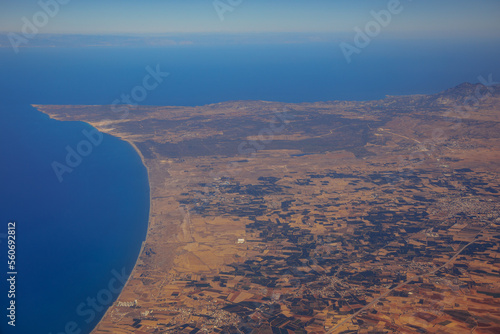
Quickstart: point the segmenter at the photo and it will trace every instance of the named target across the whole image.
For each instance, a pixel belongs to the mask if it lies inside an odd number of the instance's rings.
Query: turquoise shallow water
[[[32,108],[29,104],[109,104],[142,83],[147,67],[159,67],[170,74],[158,87],[149,92],[141,103],[151,105],[200,105],[230,100],[266,100],[290,102],[378,99],[385,95],[435,93],[466,81],[476,82],[479,75],[486,77],[491,73],[496,81],[500,79],[499,44],[491,41],[378,41],[362,52],[350,65],[346,63],[335,44],[280,45],[245,45],[214,47],[184,47],[137,49],[99,48],[78,49],[74,48],[23,49],[16,56],[9,48],[0,49],[0,333],[61,333],[81,330],[81,334],[90,332],[121,287],[120,280],[132,269],[146,232],[149,207],[149,190],[146,170],[131,145],[105,134],[103,140],[70,174],[66,174],[60,183],[51,166],[54,161],[64,162],[68,146],[75,149],[82,140],[87,140],[82,130],[93,131],[89,125],[79,122],[58,122]],[[9,220],[17,220],[17,268],[16,300],[18,304],[15,328],[8,326],[4,313],[7,306],[6,257],[6,225]]]

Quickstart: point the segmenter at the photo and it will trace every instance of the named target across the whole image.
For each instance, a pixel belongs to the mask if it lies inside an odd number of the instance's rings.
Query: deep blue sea
[[[93,128],[82,122],[58,122],[35,110],[29,104],[111,104],[123,94],[130,94],[134,87],[142,84],[148,66],[170,73],[158,87],[150,91],[139,104],[156,105],[200,105],[231,100],[263,100],[293,102],[336,100],[365,100],[382,98],[386,95],[436,93],[466,81],[477,82],[479,75],[500,79],[500,49],[497,43],[485,41],[415,41],[378,40],[353,58],[351,65],[346,63],[337,45],[325,44],[198,46],[138,49],[124,48],[23,48],[18,55],[7,48],[0,49],[0,333],[67,333],[67,324],[75,324],[80,333],[89,333],[106,309],[99,302],[107,301],[110,282],[116,283],[111,298],[116,298],[120,286],[115,279],[117,273],[130,272],[145,236],[149,210],[149,190],[146,171],[136,153],[127,143],[107,135],[71,174],[66,174],[60,183],[51,167],[52,162],[65,160],[67,146],[74,147],[85,138],[82,132]],[[7,224],[11,220],[16,221],[16,272],[16,328],[7,324]],[[91,308],[93,298],[97,300],[97,307]]]

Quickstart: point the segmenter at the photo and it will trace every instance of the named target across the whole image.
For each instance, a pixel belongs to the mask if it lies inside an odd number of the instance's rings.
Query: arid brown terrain
[[[342,101],[293,104],[257,101],[228,102],[196,107],[34,106],[56,120],[88,122],[101,131],[133,143],[148,168],[151,192],[151,212],[147,238],[131,278],[93,333],[500,333],[500,86],[464,84],[435,95],[391,96],[379,101],[356,102]]]

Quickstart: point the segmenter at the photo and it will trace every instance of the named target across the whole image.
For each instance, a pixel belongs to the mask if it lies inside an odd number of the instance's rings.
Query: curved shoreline
[[[146,235],[144,240],[142,241],[140,249],[136,260],[134,266],[129,275],[119,294],[113,303],[107,308],[105,313],[102,316],[99,321],[89,334],[93,334],[97,331],[99,326],[102,321],[108,314],[108,313],[115,304],[122,294],[125,289],[128,285],[132,277],[136,270],[139,261],[144,249],[147,240],[149,235],[150,229],[150,225],[152,214],[152,196],[150,178],[149,176],[150,172],[146,164],[145,159],[142,153],[135,144],[135,143],[127,139],[113,135],[113,134],[106,133],[107,134],[126,142],[132,146],[141,159],[143,165],[146,169],[149,189],[149,210],[147,226]],[[94,125],[88,122],[84,122],[95,128],[101,133],[105,133],[101,131]]]
[[[108,314],[110,310],[115,304],[122,294],[128,285],[131,279],[137,268],[137,266],[145,246],[145,244],[148,239],[150,231],[150,226],[152,215],[152,195],[150,177],[150,171],[146,163],[146,161],[142,153],[133,141],[120,136],[115,135],[105,131],[101,131],[99,126],[92,122],[80,120],[76,121],[85,123],[89,125],[95,129],[100,133],[109,135],[114,137],[129,144],[139,156],[144,167],[145,167],[147,175],[149,190],[149,209],[146,233],[145,239],[141,242],[141,247],[139,251],[133,267],[130,273],[119,294],[112,304],[108,306],[105,313],[101,317],[99,321],[89,334],[94,334],[97,330],[103,319],[105,319]],[[61,119],[50,113],[42,109],[40,105],[36,105],[32,104],[31,107],[46,115],[50,118],[55,120],[64,122],[69,120]]]
[[[143,165],[146,169],[149,189],[149,208],[148,219],[147,224],[146,235],[144,239],[141,243],[141,247],[138,254],[133,267],[128,277],[119,294],[113,303],[107,308],[105,313],[102,316],[99,321],[89,334],[93,334],[97,331],[99,326],[103,319],[105,319],[109,312],[114,306],[116,302],[120,297],[128,285],[135,272],[137,268],[138,263],[142,254],[147,240],[149,235],[150,229],[150,225],[152,214],[152,197],[150,177],[150,172],[146,164],[145,158],[142,153],[136,145],[132,141],[122,137],[116,136],[116,135],[101,131],[99,129],[96,125],[85,121],[81,121],[90,125],[98,131],[114,137],[129,144],[135,151],[139,156]]]

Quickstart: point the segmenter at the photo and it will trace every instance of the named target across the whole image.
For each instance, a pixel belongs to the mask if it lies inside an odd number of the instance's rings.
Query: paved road
[[[481,239],[476,239],[489,225],[481,230],[474,238],[473,240],[463,247],[453,256],[445,263],[439,267],[428,273],[420,275],[416,277],[411,278],[391,289],[387,291],[356,312],[339,323],[326,334],[332,334],[336,332],[334,331],[348,321],[354,318],[359,314],[364,311],[370,308],[373,304],[377,303],[380,299],[384,298],[393,291],[403,286],[408,284],[414,280],[426,277],[434,274],[451,263],[459,256],[461,252],[474,243]]]

